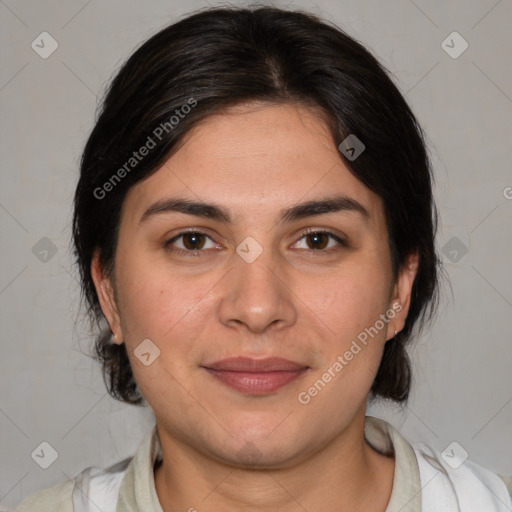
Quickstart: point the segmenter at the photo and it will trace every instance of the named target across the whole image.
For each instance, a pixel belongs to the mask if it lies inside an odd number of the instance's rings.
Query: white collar
[[[465,461],[457,470],[446,463],[440,453],[422,444],[410,445],[392,425],[382,419],[366,416],[365,437],[372,446],[383,454],[393,453],[395,457],[395,468],[392,494],[385,512],[512,512],[511,500],[504,482],[495,474],[470,461]],[[146,435],[133,458],[129,458],[106,470],[91,467],[85,470],[76,478],[73,493],[74,512],[96,512],[98,508],[105,512],[163,512],[157,496],[154,480],[154,466],[163,456],[156,424]]]

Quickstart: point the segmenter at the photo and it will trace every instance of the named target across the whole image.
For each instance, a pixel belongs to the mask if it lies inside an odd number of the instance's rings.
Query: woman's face
[[[238,109],[207,118],[190,133],[184,145],[155,174],[131,188],[123,204],[115,266],[115,293],[94,259],[93,273],[104,311],[112,329],[126,345],[137,384],[155,413],[160,435],[207,456],[234,464],[242,462],[268,467],[285,466],[304,459],[344,434],[361,430],[369,390],[378,369],[385,342],[404,326],[415,269],[414,262],[393,281],[382,200],[349,172],[322,121],[304,106],[268,106]],[[175,206],[184,201],[199,204],[187,212]],[[311,206],[315,203],[336,199],[330,207]],[[268,358],[282,358],[295,364],[279,362],[262,361]],[[219,362],[242,356],[246,361]]]

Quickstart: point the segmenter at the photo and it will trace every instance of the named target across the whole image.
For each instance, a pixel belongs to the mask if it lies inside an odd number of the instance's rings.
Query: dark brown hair
[[[372,398],[383,397],[400,402],[407,401],[411,382],[410,364],[405,348],[417,325],[418,333],[437,310],[440,263],[435,247],[437,214],[432,192],[433,177],[423,132],[405,100],[378,60],[359,43],[337,27],[308,13],[268,7],[250,8],[226,7],[199,11],[163,29],[139,47],[120,69],[106,92],[97,121],[84,149],[74,205],[73,236],[83,295],[92,318],[99,322],[103,317],[90,271],[93,251],[99,249],[100,261],[108,275],[113,276],[121,207],[129,187],[152,174],[179,146],[180,142],[196,123],[212,113],[221,113],[231,106],[246,102],[297,103],[314,107],[321,113],[337,146],[352,133],[366,145],[363,152],[355,161],[339,153],[354,176],[383,199],[394,277],[408,255],[417,249],[419,253],[419,269],[412,288],[411,303],[404,329],[385,345],[384,354],[372,388]],[[112,397],[131,404],[146,404],[133,377],[125,345],[111,344],[109,329],[103,329],[95,341],[95,358],[101,362],[106,386]],[[149,144],[150,139],[155,143],[143,158],[132,160],[134,151]]]

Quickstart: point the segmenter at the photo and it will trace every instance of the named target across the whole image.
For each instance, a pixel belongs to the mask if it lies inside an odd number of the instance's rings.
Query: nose
[[[263,250],[256,260],[249,263],[237,254],[234,259],[234,267],[228,275],[223,285],[222,296],[219,310],[220,320],[226,326],[246,329],[257,334],[272,330],[279,330],[294,324],[297,318],[297,312],[294,302],[294,297],[289,275],[284,264],[279,264],[277,255],[273,255],[270,250]]]

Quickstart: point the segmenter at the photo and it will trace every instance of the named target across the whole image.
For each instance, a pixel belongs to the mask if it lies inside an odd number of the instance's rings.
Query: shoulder
[[[76,477],[53,487],[39,491],[29,496],[16,508],[14,512],[54,512],[95,511],[100,510],[104,512],[115,511],[119,489],[124,477],[125,470],[132,458],[128,458],[105,470],[97,467],[89,467],[85,469]]]
[[[508,492],[512,500],[512,476],[497,475],[503,480],[507,488]]]
[[[451,445],[442,453],[422,443],[416,443],[413,447],[419,466],[421,484],[423,489],[422,496],[423,507],[426,512],[433,510],[462,510],[460,511],[485,510],[491,512],[509,511],[512,504],[510,478],[502,477],[483,467],[467,458],[467,453],[457,444]]]
[[[58,484],[52,487],[38,491],[26,498],[15,510],[15,512],[73,512],[74,508],[73,504],[72,495],[75,481],[72,479]]]

